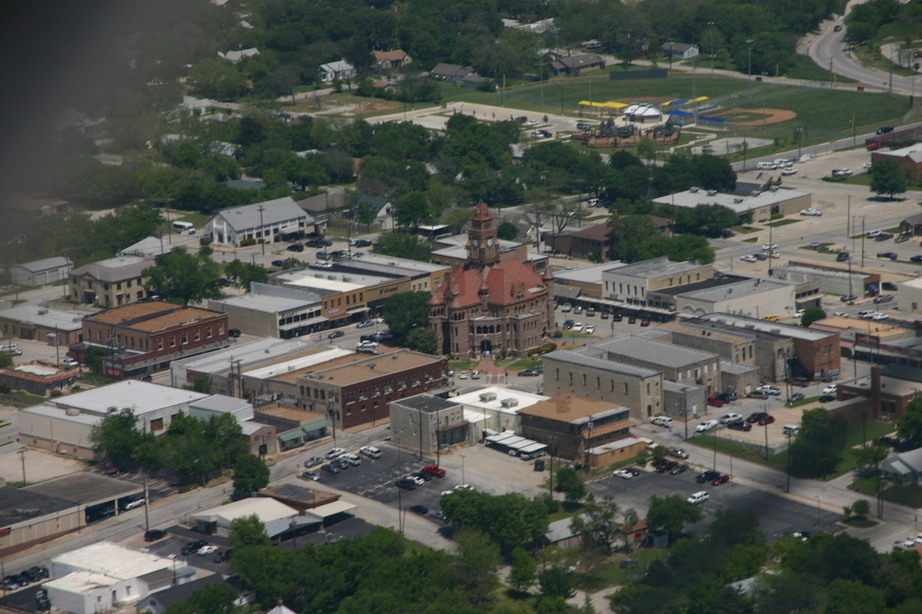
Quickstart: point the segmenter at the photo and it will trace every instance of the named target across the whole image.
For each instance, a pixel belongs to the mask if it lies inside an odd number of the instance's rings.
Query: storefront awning
[[[340,513],[350,512],[357,509],[357,505],[352,504],[345,501],[340,500],[313,508],[305,510],[304,513],[321,519],[325,519]]]
[[[303,437],[304,433],[300,428],[297,429],[278,434],[278,439],[284,442],[289,442]]]

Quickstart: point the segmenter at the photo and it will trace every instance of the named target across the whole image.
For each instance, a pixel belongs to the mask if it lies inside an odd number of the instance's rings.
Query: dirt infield
[[[715,116],[727,118],[728,123],[741,126],[753,126],[773,124],[779,123],[791,120],[798,116],[795,112],[787,110],[768,108],[756,108],[752,109],[742,108],[734,108]]]

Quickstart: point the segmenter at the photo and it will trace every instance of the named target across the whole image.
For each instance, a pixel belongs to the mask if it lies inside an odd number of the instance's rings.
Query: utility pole
[[[259,205],[258,209],[260,217],[260,239],[262,255],[265,256],[265,233],[263,215],[264,209],[264,205]]]
[[[145,533],[150,532],[149,520],[149,516],[148,509],[150,501],[149,500],[149,493],[147,483],[147,477],[146,471],[142,473],[144,494],[144,503],[145,529]]]
[[[21,458],[22,470],[22,480],[24,486],[27,482],[26,477],[26,470],[25,455],[26,451],[24,447],[17,451]]]

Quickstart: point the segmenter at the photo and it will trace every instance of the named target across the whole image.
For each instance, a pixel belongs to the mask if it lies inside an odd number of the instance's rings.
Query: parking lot
[[[622,509],[633,508],[641,517],[645,516],[650,497],[678,495],[684,498],[696,492],[705,491],[709,493],[710,500],[700,505],[705,517],[699,522],[686,527],[687,532],[701,536],[715,518],[718,511],[731,508],[750,511],[759,518],[760,527],[771,541],[785,533],[803,530],[833,532],[840,530],[835,523],[841,519],[841,515],[832,513],[779,496],[775,493],[757,490],[731,480],[727,483],[719,486],[697,483],[694,478],[700,472],[690,469],[677,475],[659,474],[652,471],[642,471],[640,475],[629,480],[616,477],[608,477],[589,484],[590,491],[597,497],[612,496]],[[721,459],[716,469],[727,474],[731,471],[726,458]]]

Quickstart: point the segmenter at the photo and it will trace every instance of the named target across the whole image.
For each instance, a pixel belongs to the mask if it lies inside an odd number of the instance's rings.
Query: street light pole
[[[265,237],[264,220],[263,218],[264,206],[259,204],[258,209],[260,216],[260,239],[262,255],[265,256]]]
[[[714,71],[714,32],[715,22],[711,21],[707,23],[710,27],[710,35],[711,41],[710,50],[711,70],[712,75]]]

